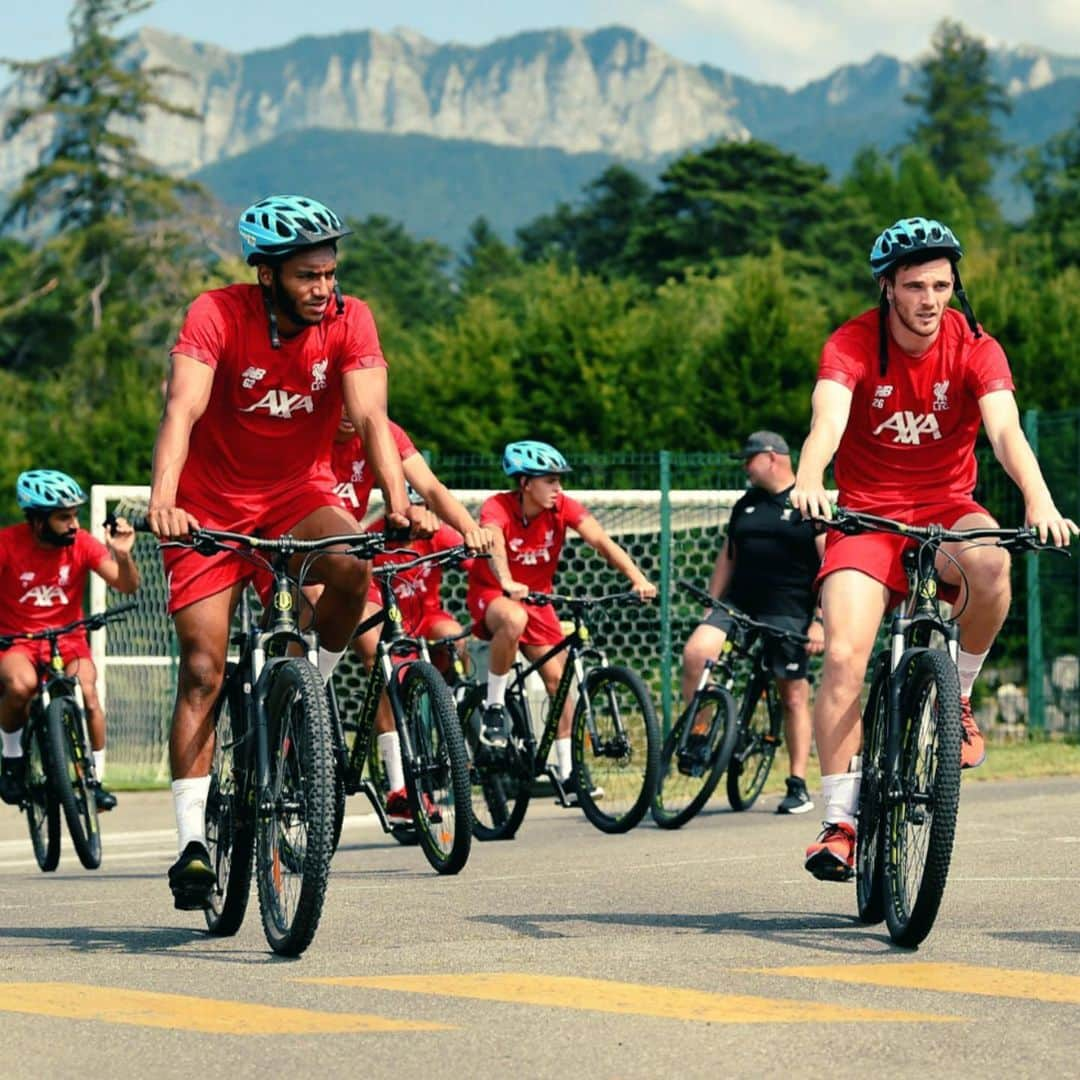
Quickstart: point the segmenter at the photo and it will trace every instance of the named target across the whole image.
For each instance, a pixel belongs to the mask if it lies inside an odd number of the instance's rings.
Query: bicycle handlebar
[[[534,606],[547,606],[557,604],[564,604],[572,608],[583,610],[592,607],[599,607],[625,601],[644,603],[641,597],[633,591],[595,596],[578,596],[574,597],[560,594],[530,592],[523,598],[522,602]]]
[[[475,553],[463,544],[424,555],[418,555],[406,562],[387,562],[373,567],[372,575],[391,577],[425,564],[442,565],[469,558],[491,558],[490,553]],[[407,548],[383,549],[383,554],[410,553]]]
[[[793,631],[785,630],[764,622],[752,618],[723,600],[716,599],[695,584],[685,579],[679,579],[676,583],[678,587],[700,601],[706,607],[723,609],[737,624],[747,629],[754,629],[774,637],[787,639],[800,644],[806,644],[809,640],[807,635]]]
[[[0,648],[5,650],[17,641],[51,640],[84,628],[91,630],[101,629],[108,623],[139,607],[135,601],[128,601],[113,608],[74,621],[63,626],[38,631],[0,635]]]

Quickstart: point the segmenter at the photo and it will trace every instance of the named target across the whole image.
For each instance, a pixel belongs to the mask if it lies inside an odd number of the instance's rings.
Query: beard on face
[[[280,314],[290,321],[297,325],[310,326],[318,325],[324,319],[322,314],[314,318],[304,315],[294,300],[289,294],[282,283],[275,268],[272,285],[272,294],[274,303]]]
[[[46,519],[41,522],[41,528],[39,534],[41,541],[56,547],[69,547],[74,545],[78,528],[73,528],[63,531],[58,531],[54,529],[49,521]]]

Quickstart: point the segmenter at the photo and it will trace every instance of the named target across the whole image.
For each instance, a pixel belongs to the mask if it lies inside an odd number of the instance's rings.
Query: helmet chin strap
[[[344,297],[340,285],[335,280],[334,289],[334,293],[337,309],[337,313],[339,316],[344,314],[345,306]]]
[[[280,349],[281,343],[278,328],[276,312],[273,302],[271,288],[260,283],[264,307],[268,319],[271,347],[275,350]]]

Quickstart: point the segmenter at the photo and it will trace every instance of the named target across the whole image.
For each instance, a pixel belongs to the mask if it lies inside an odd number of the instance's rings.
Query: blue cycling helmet
[[[955,265],[963,255],[959,241],[950,228],[938,221],[921,217],[900,219],[882,232],[875,241],[870,257],[871,270],[876,280],[895,265],[913,255],[926,253],[930,256],[938,255],[949,258]]]
[[[243,256],[249,265],[282,257],[307,248],[333,242],[350,233],[336,213],[318,201],[304,196],[273,195],[253,204],[240,215],[238,225]]]
[[[502,463],[504,473],[508,476],[539,476],[568,473],[572,471],[564,456],[551,445],[540,441],[526,440],[509,443],[505,448]]]
[[[19,507],[24,510],[51,512],[60,509],[66,509],[81,506],[87,502],[87,497],[80,485],[70,476],[62,472],[54,470],[33,470],[23,472],[18,476],[16,484],[16,496]]]

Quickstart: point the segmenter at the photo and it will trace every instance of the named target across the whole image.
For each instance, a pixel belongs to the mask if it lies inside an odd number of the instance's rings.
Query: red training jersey
[[[918,506],[939,505],[957,497],[970,498],[978,476],[974,447],[981,421],[978,400],[991,392],[1014,389],[1008,362],[999,342],[986,334],[976,339],[963,316],[952,308],[945,310],[937,340],[921,357],[908,356],[890,339],[887,375],[880,376],[877,309],[871,310],[841,326],[826,342],[820,359],[818,378],[839,382],[854,392],[849,419],[835,458],[834,469],[842,506],[893,515]]]
[[[365,447],[359,435],[346,440],[333,442],[330,453],[330,464],[335,480],[332,491],[341,498],[343,507],[359,521],[365,516],[374,484],[374,475],[368,463]],[[390,430],[402,461],[419,452],[402,427],[390,420]]]
[[[550,593],[567,527],[577,527],[588,514],[587,508],[573,499],[560,492],[553,508],[542,512],[528,522],[523,521],[520,496],[517,491],[499,493],[487,499],[481,507],[479,524],[497,526],[504,533],[510,572],[514,580],[529,587],[530,591]],[[469,573],[469,588],[501,589],[490,566],[490,560],[476,560]]]
[[[353,370],[385,366],[371,310],[359,300],[347,296],[342,315],[332,300],[320,325],[308,327],[292,338],[282,338],[279,350],[272,349],[261,289],[255,285],[235,285],[201,294],[190,307],[171,355],[188,355],[215,371],[208,407],[192,428],[188,455],[179,482],[177,501],[180,506],[214,507],[225,501],[239,508],[254,509],[285,500],[295,485],[316,479],[328,490],[334,486],[325,449],[331,443],[342,412],[342,374]]]
[[[396,575],[391,579],[394,594],[402,611],[404,626],[411,633],[413,627],[421,625],[425,614],[438,612],[442,608],[441,595],[443,567],[424,564]],[[450,549],[463,543],[463,536],[456,530],[444,522],[432,537],[410,539],[404,542],[402,551],[386,551],[376,556],[374,563],[376,567],[398,562],[406,562],[416,557]],[[368,527],[367,532],[382,531],[386,521],[381,518]],[[382,603],[378,585],[372,581],[372,599]],[[464,564],[467,568],[473,562],[468,560]]]
[[[83,598],[88,572],[95,570],[111,557],[106,546],[83,530],[77,531],[74,545],[66,547],[43,546],[36,541],[28,522],[0,529],[0,634],[34,632],[60,626],[83,617]]]

